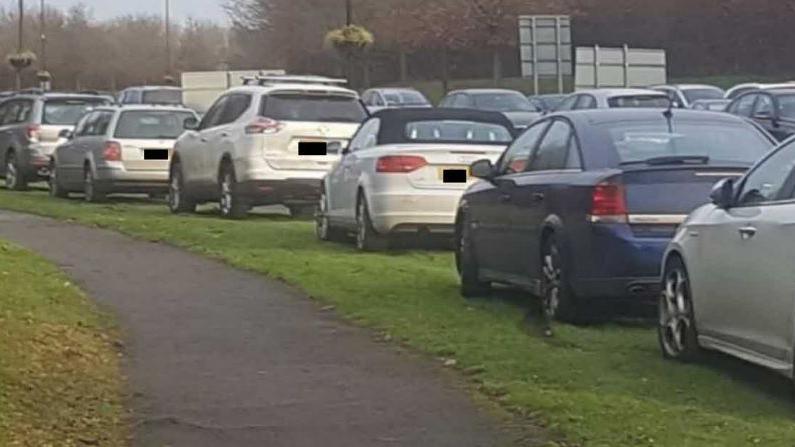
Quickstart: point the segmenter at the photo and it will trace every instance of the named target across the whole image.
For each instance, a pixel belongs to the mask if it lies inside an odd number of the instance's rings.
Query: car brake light
[[[592,195],[592,205],[589,216],[589,220],[594,223],[600,222],[615,223],[627,223],[627,210],[624,185],[616,183],[600,183],[594,187]]]
[[[376,171],[380,173],[410,173],[427,165],[427,161],[422,156],[384,156],[377,159]]]
[[[39,125],[30,125],[26,127],[26,132],[28,140],[32,142],[38,142],[40,138],[40,133],[41,129]]]
[[[275,120],[268,118],[261,118],[263,117],[257,119],[245,127],[245,134],[275,134],[279,132],[284,128],[283,124]]]
[[[107,141],[104,146],[103,151],[103,159],[107,161],[121,161],[122,157],[122,150],[121,146],[118,142],[112,141]]]

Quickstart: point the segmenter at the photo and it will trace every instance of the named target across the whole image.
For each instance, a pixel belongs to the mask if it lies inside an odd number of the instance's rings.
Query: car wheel
[[[328,209],[328,204],[325,191],[322,191],[315,213],[315,228],[317,237],[321,240],[326,241],[340,241],[344,239],[345,234],[337,228],[332,226],[327,215]]]
[[[175,214],[184,213],[193,213],[196,209],[196,203],[189,199],[184,187],[184,183],[181,166],[178,164],[174,164],[171,169],[169,184],[168,203],[170,211]]]
[[[675,256],[667,264],[663,276],[662,291],[660,295],[658,309],[659,315],[658,338],[662,353],[664,357],[683,361],[692,361],[697,358],[700,350],[698,343],[697,334],[688,275],[682,260]]]
[[[228,163],[224,163],[221,170],[219,189],[220,191],[220,199],[219,204],[222,217],[232,219],[240,219],[246,216],[248,209],[242,200],[239,193],[235,173],[233,167]]]
[[[564,260],[557,237],[553,233],[544,240],[541,259],[541,296],[543,309],[548,320],[558,320],[578,324],[586,322],[576,298],[570,286],[566,269],[567,264]]]
[[[86,202],[93,203],[98,203],[102,202],[106,199],[106,195],[99,187],[96,182],[94,175],[90,166],[86,166],[84,170],[84,198]]]
[[[7,189],[15,191],[23,191],[27,189],[27,184],[19,164],[16,154],[12,151],[7,154],[6,159],[5,185]]]
[[[68,198],[68,192],[63,188],[57,175],[57,170],[56,165],[54,161],[51,161],[49,169],[50,171],[48,179],[49,193],[51,197],[56,198]]]
[[[388,248],[388,238],[378,234],[373,227],[366,200],[364,195],[360,193],[357,205],[357,216],[356,247],[361,251],[376,251]]]
[[[485,296],[489,294],[491,290],[491,283],[479,280],[479,270],[472,237],[471,229],[468,218],[464,213],[462,220],[456,233],[455,254],[456,264],[461,283],[460,290],[461,295],[466,298]]]

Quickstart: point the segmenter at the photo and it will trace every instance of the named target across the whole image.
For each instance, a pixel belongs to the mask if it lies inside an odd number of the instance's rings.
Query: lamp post
[[[170,36],[171,29],[170,24],[170,0],[165,0],[165,38],[166,60],[166,76],[170,76],[172,71],[171,39]]]
[[[348,26],[352,25],[352,0],[346,0],[345,2],[346,14],[346,26]]]

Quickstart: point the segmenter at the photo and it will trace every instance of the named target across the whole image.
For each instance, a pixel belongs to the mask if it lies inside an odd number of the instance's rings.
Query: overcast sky
[[[163,14],[164,10],[165,0],[45,0],[47,5],[64,9],[76,4],[82,3],[88,6],[93,12],[95,18],[102,19],[112,18],[120,15],[141,13],[154,14]],[[206,19],[221,22],[225,21],[225,15],[220,5],[224,0],[171,0],[171,11],[176,20],[183,20],[187,18]],[[1,0],[7,8],[16,8],[17,0]],[[25,0],[27,5],[38,6],[40,0]]]

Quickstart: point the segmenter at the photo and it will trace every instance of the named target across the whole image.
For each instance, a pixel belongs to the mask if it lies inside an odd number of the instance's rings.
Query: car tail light
[[[284,125],[278,121],[268,118],[259,118],[245,127],[245,134],[275,134],[279,132],[283,129]]]
[[[39,125],[29,125],[26,129],[26,134],[29,141],[34,142],[38,142],[40,138],[40,135],[41,129]]]
[[[594,187],[592,195],[592,205],[589,216],[590,222],[627,223],[627,211],[625,190],[623,185],[619,183],[600,183]]]
[[[103,151],[103,159],[107,161],[121,161],[122,157],[122,149],[120,143],[113,141],[107,141],[104,146]]]
[[[377,159],[376,171],[380,173],[407,173],[415,171],[427,165],[427,161],[422,156],[384,156]]]

